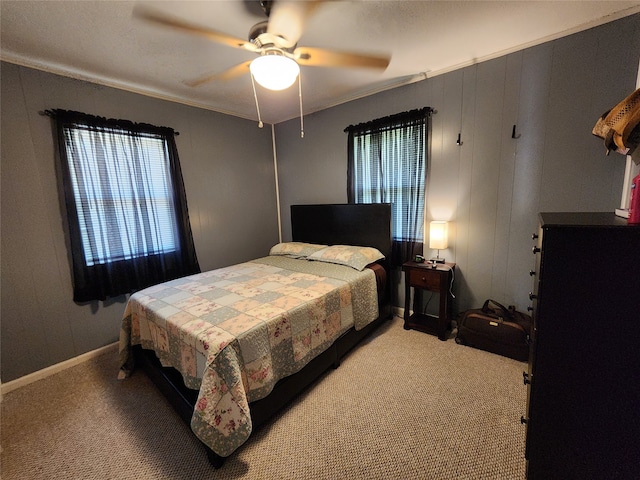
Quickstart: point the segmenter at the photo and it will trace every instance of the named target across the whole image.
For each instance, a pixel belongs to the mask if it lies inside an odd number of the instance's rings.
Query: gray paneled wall
[[[77,110],[92,114],[172,127],[181,134],[176,139],[181,162],[194,238],[201,269],[206,270],[266,255],[278,238],[276,201],[270,129],[258,129],[253,122],[3,63],[2,67],[1,142],[2,247],[1,304],[1,379],[6,382],[116,341],[126,300],[124,296],[109,301],[78,305],[72,302],[71,276],[63,215],[64,207],[59,198],[50,118],[37,113],[50,107]]]
[[[427,200],[427,220],[442,219],[451,221],[449,248],[440,254],[458,265],[455,290],[457,310],[477,307],[488,297],[526,309],[532,284],[528,272],[533,265],[530,234],[536,229],[538,211],[612,211],[619,206],[625,160],[618,154],[605,155],[602,141],[591,134],[591,129],[600,115],[634,90],[640,49],[640,14],[630,17],[531,48],[314,114],[305,118],[305,140],[299,140],[297,119],[276,126],[276,132],[284,238],[290,239],[288,208],[293,203],[346,202],[346,126],[410,109],[429,106],[438,110],[432,120],[432,142]],[[517,139],[510,138],[515,124]],[[463,144],[455,145],[459,132]],[[402,305],[402,291],[400,287],[398,305]],[[426,249],[426,256],[436,253]]]

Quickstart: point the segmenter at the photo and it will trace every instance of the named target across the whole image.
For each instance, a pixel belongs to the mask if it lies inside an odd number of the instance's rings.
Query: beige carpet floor
[[[524,479],[524,429],[519,420],[526,408],[526,391],[521,378],[527,364],[457,344],[451,339],[443,343],[433,336],[403,329],[399,317],[385,324],[343,360],[340,368],[330,371],[275,418],[260,429],[216,471],[211,468],[203,448],[142,371],[123,381],[116,380],[117,362],[115,351],[6,394],[2,403],[1,452],[1,475],[3,480],[49,479],[496,479]]]

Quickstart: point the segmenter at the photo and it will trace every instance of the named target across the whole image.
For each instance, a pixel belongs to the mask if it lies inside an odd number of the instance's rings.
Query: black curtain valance
[[[102,117],[79,112],[60,109],[54,109],[52,110],[46,110],[42,113],[60,122],[67,124],[72,124],[81,125],[85,128],[89,129],[106,128],[113,129],[115,128],[137,133],[150,133],[165,136],[180,135],[170,127],[157,126],[144,123],[138,123],[127,120],[119,119],[109,119]]]
[[[380,118],[355,125],[351,125],[345,128],[343,132],[359,135],[386,131],[397,128],[397,124],[417,122],[423,121],[425,117],[429,116],[434,110],[430,107],[424,107],[420,109],[416,109]]]

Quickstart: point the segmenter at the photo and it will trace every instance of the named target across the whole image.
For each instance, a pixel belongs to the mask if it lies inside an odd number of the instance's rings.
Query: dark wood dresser
[[[531,480],[544,479],[640,479],[640,225],[628,225],[626,220],[609,213],[541,213],[533,252],[535,256],[534,287],[531,293],[534,326],[528,371],[523,375],[528,388],[527,413],[522,419],[526,426],[527,477]]]

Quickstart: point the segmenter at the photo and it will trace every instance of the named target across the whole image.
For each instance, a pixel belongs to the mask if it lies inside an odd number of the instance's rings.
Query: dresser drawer
[[[415,270],[410,271],[410,285],[416,287],[423,288],[431,290],[439,290],[441,283],[441,276],[440,271],[435,270],[429,271],[430,270],[425,271]]]

